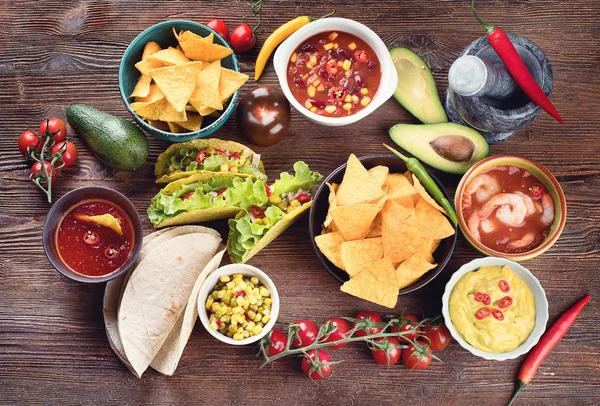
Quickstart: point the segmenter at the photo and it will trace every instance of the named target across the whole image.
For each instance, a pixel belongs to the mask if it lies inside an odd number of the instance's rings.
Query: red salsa
[[[134,243],[134,233],[132,222],[122,208],[106,200],[98,199],[89,199],[81,202],[70,208],[60,222],[55,235],[56,245],[59,257],[64,264],[74,272],[88,276],[104,276],[117,270],[129,259]],[[88,219],[89,216],[96,216],[110,214],[119,222],[122,234],[107,226],[98,224]]]
[[[377,91],[381,80],[381,73],[379,61],[374,51],[366,42],[354,35],[344,32],[330,31],[320,33],[307,39],[297,47],[290,57],[287,70],[287,78],[290,89],[295,98],[311,112],[330,117],[341,117],[355,114],[369,104]]]
[[[465,188],[462,199],[463,214],[469,231],[474,238],[490,249],[505,253],[520,253],[529,251],[538,246],[549,235],[554,218],[554,203],[552,198],[537,178],[524,169],[513,166],[496,166],[476,176]]]

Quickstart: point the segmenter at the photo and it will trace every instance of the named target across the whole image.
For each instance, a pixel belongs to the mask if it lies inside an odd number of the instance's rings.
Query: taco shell
[[[211,147],[215,149],[220,149],[241,154],[247,149],[250,153],[249,160],[251,160],[255,154],[251,149],[239,143],[232,141],[221,140],[212,138],[214,139],[198,139],[186,142],[173,144],[162,153],[159,156],[155,165],[155,174],[157,178],[156,183],[167,183],[199,173],[224,173],[226,172],[187,171],[179,170],[170,174],[169,168],[171,164],[171,158],[184,148],[201,150]],[[261,160],[258,165],[259,172],[265,173],[264,167]],[[238,172],[235,176],[246,177],[251,175]],[[231,174],[229,171],[225,173]]]

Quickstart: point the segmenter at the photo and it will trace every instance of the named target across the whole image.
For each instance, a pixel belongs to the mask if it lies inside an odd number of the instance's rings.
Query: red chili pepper
[[[336,79],[338,72],[338,66],[337,62],[333,59],[330,59],[327,63],[326,68],[328,76],[332,79]]]
[[[230,157],[232,159],[236,159],[234,160],[240,159],[240,154],[237,152],[233,152],[235,153],[232,153]]]
[[[215,322],[218,327],[220,327],[222,325],[222,321],[220,320],[216,320],[216,322]]]
[[[362,50],[358,50],[356,51],[355,51],[353,56],[354,56],[355,61],[359,63],[367,63],[369,60],[369,55],[366,51]]]
[[[480,292],[476,292],[476,294],[474,296],[474,300],[478,302],[483,302],[485,298],[485,296],[484,294]]]
[[[207,158],[208,154],[206,150],[202,150],[198,152],[195,159],[198,164],[202,164],[206,158]]]
[[[538,343],[531,351],[522,366],[518,375],[517,388],[510,401],[509,406],[513,403],[519,393],[532,379],[540,366],[547,356],[563,337],[574,322],[584,306],[590,301],[591,295],[587,295],[564,313],[558,319],[547,332],[543,335]]]
[[[219,196],[226,192],[227,190],[227,188],[223,188],[217,191],[217,195],[219,195]]]
[[[492,313],[493,317],[500,321],[502,321],[504,320],[504,316],[501,310],[495,309],[491,311],[493,312]]]
[[[218,149],[215,148],[215,150],[218,154],[222,155],[227,156],[227,154],[224,150]]]
[[[191,191],[193,192],[190,192],[184,195],[184,200],[187,200],[188,199],[195,194],[195,191]]]
[[[504,309],[512,305],[513,301],[512,297],[508,296],[506,296],[498,301],[497,304],[500,309]]]
[[[505,280],[501,280],[497,283],[499,287],[502,292],[506,293],[510,291],[510,287],[507,281]]]
[[[308,194],[306,194],[303,193],[296,196],[296,200],[301,204],[303,204],[308,202],[312,199],[311,198]]]
[[[245,292],[240,290],[241,291],[237,291],[235,294],[236,297],[244,296],[245,294]]]
[[[471,0],[471,8],[476,18],[482,25],[486,29],[487,37],[491,45],[503,62],[508,71],[524,93],[535,103],[562,124],[564,124],[564,122],[555,108],[542,89],[531,74],[510,40],[503,30],[492,25],[483,20],[475,11],[474,0]]]
[[[268,198],[272,195],[272,191],[270,187],[265,183],[264,185],[265,187],[266,194]]]
[[[482,301],[485,305],[490,305],[491,303],[491,299],[490,295],[486,294],[485,293]]]
[[[488,317],[491,313],[490,309],[486,307],[482,307],[475,313],[475,317],[480,320],[482,320]]]
[[[534,199],[538,199],[543,196],[544,192],[544,189],[542,185],[538,183],[534,183],[529,189],[532,198]]]
[[[263,209],[258,206],[254,205],[249,206],[249,210],[252,216],[259,219],[265,218],[265,213]]]

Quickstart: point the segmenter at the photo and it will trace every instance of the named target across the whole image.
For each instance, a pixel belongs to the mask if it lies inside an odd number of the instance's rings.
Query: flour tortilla
[[[129,279],[124,291],[118,313],[118,329],[126,357],[136,373],[141,376],[156,356],[172,331],[186,306],[198,277],[215,254],[221,242],[220,238],[213,235],[202,233],[193,233],[174,237],[159,245],[144,257]]]

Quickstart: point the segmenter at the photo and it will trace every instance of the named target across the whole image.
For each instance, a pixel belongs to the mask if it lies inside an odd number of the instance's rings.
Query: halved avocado
[[[398,124],[392,127],[389,131],[390,136],[395,143],[415,157],[433,167],[445,172],[463,174],[474,164],[487,156],[489,152],[489,146],[484,137],[472,128],[453,123],[439,123],[437,124]]]
[[[394,93],[394,97],[401,105],[418,119],[425,124],[441,123],[449,121],[439,97],[435,81],[433,75],[425,61],[410,49],[399,47],[395,47],[389,51],[395,66],[398,76],[398,85]]]

